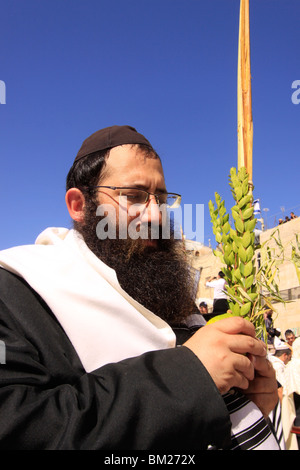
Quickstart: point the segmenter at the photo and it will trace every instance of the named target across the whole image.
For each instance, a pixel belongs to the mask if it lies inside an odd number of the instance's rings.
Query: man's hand
[[[254,327],[251,323],[240,317],[233,317],[227,318],[205,326],[196,332],[184,345],[193,351],[205,367],[212,378],[221,394],[225,393],[234,387],[244,390],[250,390],[250,395],[260,393],[249,388],[249,383],[254,379],[255,375],[254,362],[261,370],[257,369],[262,375],[262,377],[269,378],[265,369],[264,362],[260,363],[258,359],[265,358],[267,353],[265,344],[261,341],[255,338],[255,331]],[[256,391],[262,385],[256,384]]]
[[[255,368],[255,376],[254,380],[250,382],[248,389],[243,391],[246,396],[255,403],[266,418],[273,409],[274,409],[279,399],[277,382],[275,372],[271,363],[266,358],[260,357],[250,357]]]

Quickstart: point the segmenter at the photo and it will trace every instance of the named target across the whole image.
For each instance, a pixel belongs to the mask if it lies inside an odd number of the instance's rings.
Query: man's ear
[[[84,217],[84,211],[85,199],[83,193],[77,188],[70,188],[66,193],[65,198],[66,204],[70,215],[73,220],[77,222],[82,222]]]

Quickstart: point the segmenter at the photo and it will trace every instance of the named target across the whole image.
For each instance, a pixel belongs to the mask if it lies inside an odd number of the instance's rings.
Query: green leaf
[[[254,207],[251,207],[249,208],[242,212],[244,213],[242,215],[244,220],[250,219],[250,217],[252,217],[254,209]]]
[[[230,254],[232,250],[232,248],[231,244],[227,243],[224,248],[224,252],[227,256],[230,255]]]
[[[244,284],[246,289],[247,289],[251,287],[253,283],[254,277],[255,276],[251,275],[245,279],[245,283]]]
[[[248,295],[252,302],[253,302],[257,299],[258,295],[258,293],[249,293]]]
[[[239,268],[237,268],[233,270],[233,275],[235,279],[240,280],[241,278],[241,274]]]
[[[253,266],[253,265],[252,261],[250,261],[245,265],[244,270],[244,277],[247,277],[252,274]]]
[[[250,245],[251,241],[251,237],[250,232],[248,232],[248,231],[244,233],[242,239],[242,244],[244,248],[246,248]]]
[[[217,243],[221,243],[222,239],[222,235],[220,233],[216,233],[215,237],[217,242]]]
[[[232,216],[235,221],[238,220],[239,220],[240,216],[241,215],[237,212],[232,210]]]
[[[255,219],[247,220],[245,223],[245,230],[252,232],[254,229],[256,225],[257,220],[254,218]]]
[[[223,319],[230,318],[234,316],[232,313],[225,313],[227,314],[217,315],[209,320],[207,323],[207,324],[211,324],[221,320]]]
[[[228,240],[228,236],[224,233],[223,232],[222,239],[222,243],[225,245],[226,244]]]
[[[235,303],[233,307],[232,312],[234,316],[239,316],[240,314],[240,305],[239,307],[238,303]]]
[[[240,201],[243,196],[243,192],[241,187],[236,187],[235,189],[235,193],[237,201]]]
[[[246,302],[248,303],[243,304],[240,309],[240,315],[244,317],[245,316],[248,314],[251,308],[252,304],[251,302]]]
[[[222,222],[223,225],[227,222],[229,221],[229,214],[228,213],[224,215]]]
[[[229,262],[228,264],[230,265],[234,265],[235,261],[235,256],[233,251],[232,251],[229,256],[228,258]]]
[[[235,226],[237,230],[239,233],[243,233],[244,231],[244,225],[243,221],[239,218],[235,221]]]
[[[230,225],[229,222],[226,222],[223,226],[222,228],[224,233],[228,233],[230,229]]]
[[[226,208],[222,206],[221,208],[220,206],[219,213],[222,218],[224,216],[226,212]]]
[[[248,300],[250,303],[251,301],[251,299],[249,295],[242,287],[238,286],[238,289],[242,296]]]
[[[247,258],[246,261],[248,262],[252,260],[253,258],[254,252],[254,250],[251,244],[250,247],[249,245],[246,251]]]
[[[248,176],[243,183],[242,186],[242,190],[244,195],[246,195],[248,193],[249,189]]]
[[[236,253],[238,253],[239,248],[238,247],[235,242],[234,240],[232,246],[233,247],[233,251]]]
[[[247,195],[243,197],[241,197],[243,198],[239,201],[238,206],[240,209],[247,205],[251,200],[252,196],[251,195]]]
[[[243,263],[245,263],[247,257],[245,248],[241,245],[238,252],[240,258]]]

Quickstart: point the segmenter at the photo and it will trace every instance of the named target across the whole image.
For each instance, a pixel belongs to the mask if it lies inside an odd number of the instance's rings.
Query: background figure
[[[200,303],[198,308],[201,316],[204,320],[206,322],[207,322],[216,315],[213,312],[211,313],[208,312],[208,306],[206,302],[202,301]]]
[[[213,312],[214,316],[226,313],[229,308],[228,300],[227,299],[227,295],[225,291],[226,289],[224,275],[222,271],[220,271],[217,277],[212,277],[206,282],[206,286],[214,289]]]
[[[290,329],[287,329],[285,332],[285,337],[287,344],[291,347],[292,347],[295,340],[296,339],[295,336],[294,332]]]
[[[205,315],[208,314],[208,307],[206,302],[200,302],[199,307],[198,306],[199,310],[199,311],[201,315]]]
[[[291,355],[292,353],[290,348],[286,344],[282,342],[276,349],[274,355],[269,355],[269,359],[272,363],[274,369],[276,373],[276,377],[281,386],[279,389],[279,396],[281,403],[282,401],[283,386],[285,382],[285,372],[286,366],[291,359]]]
[[[292,352],[289,346],[282,341],[280,344],[276,343],[276,349],[274,355],[269,355],[269,359],[272,364],[275,371],[277,380],[279,383],[278,393],[280,401],[281,407],[282,424],[285,443],[287,450],[298,450],[298,443],[295,435],[292,431],[296,414],[294,399],[294,388],[292,378],[289,369],[289,365],[291,362],[292,356]]]
[[[274,353],[275,351],[274,342],[274,338],[277,337],[279,338],[281,334],[280,330],[274,328],[272,316],[273,314],[273,310],[267,307],[264,313],[264,318],[266,327],[267,335],[267,344],[269,352]]]
[[[196,305],[195,306],[195,312],[188,316],[185,321],[184,324],[186,324],[190,329],[194,329],[196,330],[206,324],[208,319],[206,313],[207,315],[208,311],[207,305],[205,302],[201,302],[197,310]]]
[[[295,408],[295,419],[293,424],[292,433],[294,433],[297,438],[299,450],[300,448],[300,338],[297,338],[293,343],[293,347],[292,358],[288,365],[286,369],[287,375],[287,379],[290,386],[290,392],[293,396]]]

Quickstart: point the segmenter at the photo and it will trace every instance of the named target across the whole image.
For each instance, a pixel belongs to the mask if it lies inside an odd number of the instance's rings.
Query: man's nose
[[[155,196],[150,194],[149,199],[144,208],[141,212],[141,216],[140,216],[142,224],[143,223],[149,223],[160,224],[162,220],[162,215],[160,207],[156,200]]]

